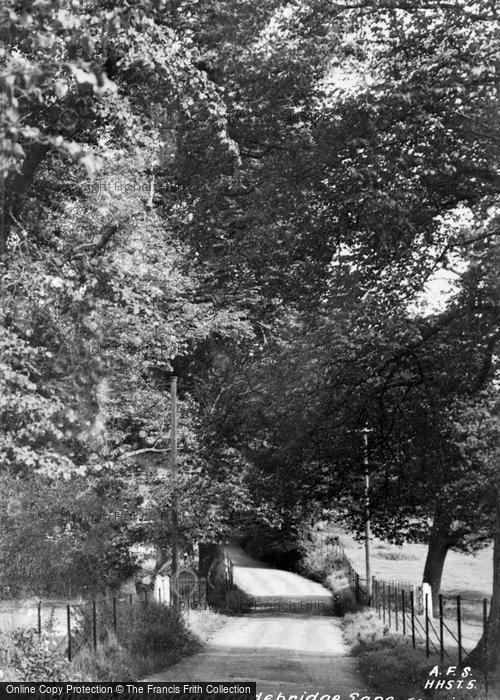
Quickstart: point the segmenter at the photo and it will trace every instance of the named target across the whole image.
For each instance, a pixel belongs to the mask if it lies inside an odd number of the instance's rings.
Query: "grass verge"
[[[348,614],[344,617],[343,626],[344,639],[351,647],[352,654],[357,657],[359,671],[371,689],[384,697],[392,697],[396,700],[408,700],[408,698],[425,698],[431,700],[486,700],[482,678],[472,670],[458,670],[445,675],[450,664],[442,665],[437,654],[427,657],[423,649],[413,648],[410,640],[400,635],[390,634],[387,628],[382,625],[376,613],[370,609],[353,614]],[[437,690],[430,687],[429,681],[446,681],[454,680],[452,687]],[[490,690],[488,700],[500,700],[498,692]],[[472,688],[467,688],[469,681],[475,681]],[[460,674],[469,673],[464,680]],[[462,681],[462,688],[457,681]]]
[[[208,642],[213,636],[226,622],[228,618],[225,616],[208,608],[199,610],[190,609],[185,619],[186,625],[193,635],[202,643]]]
[[[201,641],[189,628],[180,612],[158,603],[153,602],[146,604],[140,602],[131,607],[127,615],[121,617],[117,629],[113,630],[111,610],[101,609],[100,614],[101,618],[98,623],[98,629],[102,630],[96,650],[87,642],[91,638],[91,610],[84,610],[80,635],[83,643],[75,656],[74,665],[75,670],[91,680],[104,681],[132,680],[143,677],[164,669],[201,648]]]

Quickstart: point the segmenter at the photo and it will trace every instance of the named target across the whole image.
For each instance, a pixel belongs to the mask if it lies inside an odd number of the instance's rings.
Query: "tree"
[[[168,168],[175,154],[175,121],[193,103],[205,119],[210,100],[204,93],[206,79],[193,62],[189,45],[176,43],[175,32],[163,22],[161,7],[147,2],[136,8],[111,8],[91,2],[61,3],[23,7],[11,1],[1,28],[7,41],[3,79],[2,141],[6,150],[1,236],[3,387],[1,457],[6,480],[17,476],[16,487],[23,502],[39,483],[44,493],[67,495],[66,479],[75,487],[80,471],[100,466],[111,479],[114,468],[121,469],[130,452],[148,455],[168,451],[163,416],[172,357],[184,355],[212,333],[230,337],[250,332],[240,310],[218,309],[200,293],[200,276],[193,269],[189,250],[172,231],[172,216],[157,209],[159,190],[156,167]],[[67,532],[56,541],[66,553],[68,571],[75,571],[82,548],[92,548],[92,527],[82,527],[68,514]],[[5,548],[13,528],[22,540],[30,531],[34,545],[41,542],[20,514],[5,511]],[[113,541],[112,529],[106,529],[106,499],[98,490],[85,506],[98,508],[104,547]],[[220,145],[218,116],[208,116],[207,136]],[[139,512],[129,512],[125,516],[132,529]],[[129,471],[124,487],[133,488],[136,482]],[[72,158],[86,167],[86,172],[72,166]],[[214,507],[214,520],[226,502]],[[208,482],[206,477],[197,481],[200,490]],[[134,539],[123,536],[125,549]],[[95,575],[99,580],[102,572],[96,564]]]
[[[139,531],[135,522],[138,505],[141,501],[129,476],[104,464],[95,464],[57,481],[37,473],[21,480],[2,474],[1,479],[3,496],[0,512],[2,535],[0,539],[0,558],[1,564],[0,587],[13,596],[34,595],[41,596],[104,593],[110,588],[114,588],[137,570],[137,563],[130,551],[131,545],[136,542]]]
[[[7,429],[0,443],[4,468],[28,488],[33,473],[57,479],[95,462],[111,467],[139,462],[147,474],[168,458],[166,391],[172,370],[180,377],[185,454],[181,477],[185,493],[206,503],[207,518],[199,518],[184,497],[181,523],[186,543],[203,533],[217,540],[246,514],[293,525],[311,508],[335,507],[357,527],[362,525],[359,428],[369,419],[374,429],[371,451],[374,529],[383,536],[432,538],[427,572],[436,590],[447,547],[478,544],[490,526],[488,443],[479,439],[464,451],[462,435],[475,435],[468,412],[480,413],[497,365],[498,284],[495,279],[499,214],[496,52],[499,47],[491,3],[481,0],[471,9],[448,2],[342,2],[258,0],[152,3],[116,8],[89,0],[25,6],[11,0],[2,31],[8,42],[4,58],[2,127],[6,152],[1,240],[3,362],[1,418]],[[167,551],[172,490],[167,478],[153,485],[139,480],[160,547]],[[433,312],[418,305],[426,284],[439,270],[454,274],[458,285],[445,308]],[[480,539],[459,494],[471,478],[481,522]],[[153,542],[153,533],[145,527],[141,536]]]
[[[490,6],[483,2],[477,12],[445,3],[361,3],[357,6],[317,2],[296,4],[293,13],[263,2],[254,19],[243,15],[244,52],[238,32],[234,44],[228,36],[240,18],[223,3],[209,9],[216,30],[203,34],[203,21],[192,30],[206,51],[203,67],[214,84],[228,86],[229,135],[237,142],[241,159],[230,171],[206,168],[206,180],[195,179],[197,208],[187,231],[207,268],[215,272],[215,285],[229,295],[250,286],[255,296],[245,300],[261,329],[263,345],[284,329],[272,324],[285,305],[306,308],[309,322],[299,322],[298,333],[308,333],[330,313],[336,324],[341,317],[351,344],[357,333],[360,358],[353,352],[357,377],[342,377],[340,429],[323,420],[321,402],[311,401],[310,411],[298,409],[293,440],[274,429],[274,445],[281,440],[280,449],[263,449],[254,457],[272,473],[296,463],[297,482],[317,482],[317,456],[308,457],[311,434],[324,462],[337,453],[331,443],[336,439],[342,456],[334,475],[337,483],[344,481],[339,472],[352,473],[353,459],[347,459],[347,429],[359,427],[368,413],[382,423],[378,461],[381,467],[380,531],[395,533],[417,507],[420,521],[431,520],[435,510],[413,502],[398,510],[397,502],[405,492],[402,466],[412,459],[412,487],[423,477],[425,486],[417,490],[425,504],[426,488],[444,487],[462,478],[448,420],[439,418],[455,400],[485,386],[492,374],[498,304],[494,296],[468,318],[476,330],[462,344],[458,319],[463,308],[458,304],[433,322],[412,318],[407,309],[434,272],[464,258],[478,272],[474,282],[484,284],[482,263],[494,248],[498,218],[497,141],[494,48],[498,39]],[[432,362],[432,352],[448,352],[459,341],[463,354],[458,364],[463,370],[471,360],[478,373],[466,371],[466,380],[458,383],[445,366]],[[256,430],[263,438],[276,417],[276,402],[263,410],[268,394],[260,389],[261,397],[255,397]],[[183,145],[186,168],[191,152],[197,161],[205,142],[195,141],[196,121]],[[421,428],[418,435],[403,415],[414,401],[422,401],[422,410],[408,412]],[[292,375],[322,393],[314,372]],[[439,558],[441,565],[447,547],[463,538],[455,528]],[[249,397],[255,396],[244,379],[233,383]],[[290,407],[290,395],[278,389],[275,399]],[[411,431],[412,445],[403,447],[405,429]],[[425,443],[425,431],[432,430],[432,450]],[[249,414],[244,408],[239,423],[248,426]],[[459,352],[448,354],[447,362],[457,362]],[[324,401],[332,406],[329,386]],[[192,180],[183,179],[183,195]],[[487,323],[478,321],[486,308]],[[425,365],[422,379],[418,362]]]
[[[496,478],[494,485],[495,489],[496,509],[494,536],[493,575],[493,582],[492,595],[486,630],[478,644],[468,656],[465,662],[493,673],[493,682],[498,682],[500,638],[500,485],[498,481],[498,439],[496,449],[491,451],[491,458]],[[498,435],[498,395],[491,404],[490,415],[496,424]]]

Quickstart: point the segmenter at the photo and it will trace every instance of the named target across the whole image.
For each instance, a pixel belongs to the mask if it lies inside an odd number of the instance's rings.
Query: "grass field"
[[[475,554],[466,554],[450,551],[447,556],[443,574],[442,593],[447,595],[460,594],[465,598],[478,599],[491,596],[493,575],[493,546],[489,545]],[[402,581],[417,584],[421,584],[427,549],[426,544],[406,544],[401,547],[388,544],[374,537],[371,547],[371,566],[373,575],[382,580]],[[356,570],[363,576],[365,569],[365,557],[364,544],[355,540],[353,536],[345,533],[339,533],[339,538],[345,548],[346,553]]]

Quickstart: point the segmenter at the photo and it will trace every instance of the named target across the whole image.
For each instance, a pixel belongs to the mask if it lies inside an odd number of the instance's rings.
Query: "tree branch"
[[[165,453],[170,452],[170,448],[161,449],[159,448],[143,448],[137,450],[120,455],[121,458],[126,458],[146,453]]]

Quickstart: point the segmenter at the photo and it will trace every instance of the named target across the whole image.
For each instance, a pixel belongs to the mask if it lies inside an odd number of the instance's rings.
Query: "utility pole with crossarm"
[[[369,465],[368,442],[368,434],[373,431],[366,426],[362,431],[364,442],[364,474],[365,486],[364,490],[365,504],[365,554],[366,576],[366,592],[367,602],[369,605],[372,597],[372,585],[371,572],[370,549],[371,529],[370,514],[370,480]]]

